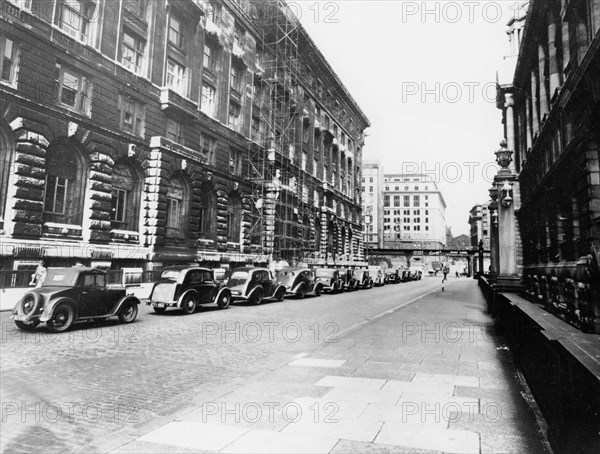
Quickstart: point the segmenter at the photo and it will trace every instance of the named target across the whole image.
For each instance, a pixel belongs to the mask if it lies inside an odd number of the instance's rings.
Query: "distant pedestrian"
[[[449,267],[447,266],[446,265],[443,269],[443,278],[442,282],[448,281],[447,280],[447,276],[449,272]]]
[[[457,278],[461,277],[459,275],[459,272],[457,271],[455,271],[455,277]]]
[[[37,287],[41,287],[46,277],[47,273],[47,269],[43,260],[39,261],[39,262],[34,274],[32,276],[32,280],[30,284],[30,285],[34,285]]]

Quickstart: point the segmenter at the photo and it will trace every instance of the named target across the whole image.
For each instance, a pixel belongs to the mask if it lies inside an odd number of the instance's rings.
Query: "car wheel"
[[[155,313],[160,314],[164,314],[166,310],[166,307],[158,307],[154,306],[153,309]]]
[[[187,293],[189,294],[185,295],[182,301],[181,308],[184,313],[188,315],[192,314],[195,312],[197,305],[197,300],[194,294],[192,293]]]
[[[316,288],[314,293],[317,297],[321,296],[322,290],[321,286],[319,284]]]
[[[296,294],[297,299],[302,299],[305,297],[306,293],[306,288],[304,284],[302,284],[298,290]]]
[[[47,321],[47,328],[52,332],[56,333],[65,331],[69,329],[73,323],[75,319],[75,314],[73,309],[71,305],[67,303],[61,303],[55,308],[51,319]]]
[[[282,302],[284,300],[285,294],[285,290],[282,288],[281,288],[276,292],[275,297],[275,298],[278,302]]]
[[[250,299],[250,303],[254,305],[260,305],[262,301],[263,297],[263,291],[261,290],[259,290],[255,292],[254,293]]]
[[[138,309],[137,304],[133,301],[125,301],[118,315],[118,317],[121,323],[132,323],[136,318],[138,313]]]
[[[20,321],[15,321],[15,325],[21,330],[26,331],[32,331],[38,326],[40,322],[37,320],[33,320],[28,322]]]
[[[231,300],[231,296],[229,292],[228,291],[224,291],[218,296],[217,303],[219,309],[226,309],[229,307]]]

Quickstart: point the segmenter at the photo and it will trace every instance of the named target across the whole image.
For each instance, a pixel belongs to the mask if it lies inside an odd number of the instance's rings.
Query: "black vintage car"
[[[62,332],[68,330],[75,321],[86,320],[100,320],[115,316],[123,323],[131,323],[136,319],[140,302],[135,296],[127,294],[127,289],[123,287],[107,287],[107,272],[98,269],[82,267],[70,268],[48,268],[46,277],[41,287],[28,290],[14,308],[11,316],[17,327],[23,330],[34,330],[40,322],[45,322],[48,329],[53,332]]]
[[[315,279],[323,285],[322,289],[324,292],[335,293],[340,292],[344,290],[344,282],[340,276],[340,270],[329,268],[317,268],[314,270],[315,274]]]
[[[348,269],[343,268],[339,270],[340,277],[343,283],[343,289],[349,291],[358,289],[359,284],[355,276],[354,270],[348,268]]]
[[[168,307],[181,309],[186,314],[192,314],[199,305],[216,303],[220,309],[225,309],[229,306],[231,299],[231,291],[216,281],[213,270],[199,267],[179,266],[164,268],[159,279],[154,285],[147,304],[151,306],[156,313],[163,314]]]
[[[299,299],[303,299],[305,295],[310,294],[316,296],[320,296],[323,290],[323,284],[315,279],[314,273],[310,269],[302,268],[295,268],[287,267],[277,271],[277,281],[285,287],[286,291],[286,295],[292,295]]]
[[[270,271],[266,268],[242,267],[230,271],[227,277],[226,286],[230,289],[233,301],[248,301],[253,304],[258,305],[266,298],[282,301],[286,293],[285,287],[277,282]]]
[[[365,269],[358,269],[354,271],[354,275],[356,279],[357,283],[357,288],[368,289],[373,287],[373,280],[370,276],[369,271]]]
[[[396,284],[400,282],[401,282],[401,274],[399,274],[399,270],[391,268],[386,269],[386,283],[391,284]]]

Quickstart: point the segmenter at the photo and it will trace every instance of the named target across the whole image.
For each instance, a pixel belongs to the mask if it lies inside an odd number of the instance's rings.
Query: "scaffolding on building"
[[[310,227],[303,217],[308,203],[308,192],[306,182],[306,160],[299,144],[297,130],[302,127],[301,90],[298,84],[300,23],[290,8],[281,0],[258,0],[253,2],[255,14],[262,35],[257,46],[258,59],[257,70],[253,83],[252,130],[248,148],[248,160],[252,185],[253,214],[250,229],[251,243],[272,261],[281,259],[293,262],[300,260],[308,253]]]

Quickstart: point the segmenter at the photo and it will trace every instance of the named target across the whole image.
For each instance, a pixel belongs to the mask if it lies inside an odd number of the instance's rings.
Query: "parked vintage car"
[[[230,271],[225,285],[230,289],[232,297],[232,301],[248,301],[256,305],[260,304],[265,299],[273,299],[278,301],[282,301],[286,293],[285,287],[277,282],[271,272],[267,268],[241,267]]]
[[[335,269],[331,268],[317,268],[314,270],[316,281],[321,283],[323,285],[322,289],[324,292],[335,293],[340,292],[344,290],[344,282],[341,278],[340,274],[340,270]]]
[[[407,282],[411,280],[411,274],[409,270],[405,268],[399,268],[398,271],[398,273],[400,277],[401,282]]]
[[[358,282],[355,276],[353,269],[347,268],[339,269],[339,274],[341,279],[343,283],[343,289],[349,291],[358,289]]]
[[[193,314],[199,305],[216,303],[220,309],[225,309],[229,306],[231,299],[231,291],[216,281],[213,270],[199,267],[180,266],[166,267],[162,272],[158,281],[154,283],[150,296],[147,303],[157,313],[162,314],[170,307],[180,309],[186,314]]]
[[[372,279],[374,287],[375,286],[381,286],[385,285],[386,281],[386,276],[384,271],[381,266],[369,266],[368,269],[370,278]]]
[[[386,283],[391,284],[396,284],[401,282],[401,276],[398,271],[400,271],[398,269],[388,268],[385,273],[386,273]]]
[[[310,269],[304,268],[295,268],[287,267],[277,271],[277,281],[285,287],[286,291],[286,295],[294,296],[301,300],[305,295],[310,294],[316,296],[320,296],[323,290],[323,284],[315,279],[314,273]]]
[[[413,267],[410,267],[409,271],[410,271],[411,276],[411,280],[421,280],[423,272],[423,270],[421,266],[417,266]]]
[[[34,330],[41,322],[45,322],[48,329],[53,332],[63,332],[69,329],[75,321],[92,320],[103,320],[116,315],[122,323],[131,323],[136,319],[140,302],[135,296],[128,294],[126,287],[107,287],[107,272],[97,269],[77,266],[70,268],[48,268],[46,277],[41,287],[28,290],[14,308],[11,316],[17,327],[23,330]]]
[[[368,269],[358,269],[354,271],[354,275],[356,279],[357,283],[357,288],[368,289],[373,287],[373,280],[370,276]]]

